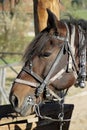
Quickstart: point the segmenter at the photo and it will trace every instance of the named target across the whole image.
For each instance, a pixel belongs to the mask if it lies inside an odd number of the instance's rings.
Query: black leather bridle
[[[25,67],[23,67],[22,71],[24,71],[33,77],[37,82],[37,83],[32,82],[16,78],[14,82],[18,82],[17,83],[29,85],[29,86],[37,88],[36,89],[36,94],[35,92],[36,97],[38,97],[44,92],[44,88],[47,92],[48,91],[48,87],[47,86],[58,78],[58,76],[60,76],[65,72],[66,72],[67,67],[69,63],[68,61],[68,64],[64,67],[66,68],[64,68],[58,72],[55,76],[51,78],[52,75],[57,65],[59,64],[60,60],[65,53],[65,52],[68,53],[69,57],[71,57],[72,63],[73,65],[70,66],[72,67],[67,69],[69,70],[67,71],[75,71],[76,73],[75,72],[76,76],[75,74],[76,78],[77,78],[79,74],[79,72],[75,59],[71,46],[72,43],[70,43],[70,36],[68,25],[65,22],[65,24],[67,31],[66,37],[57,36],[53,36],[53,38],[63,41],[63,45],[56,57],[54,62],[50,68],[48,73],[46,77],[44,78],[46,79],[43,79],[32,70],[32,59],[29,63],[29,69],[28,69]],[[83,68],[86,68],[86,58],[85,59],[84,61],[83,58],[84,57],[86,57],[85,55],[85,54],[81,57],[80,61],[81,61],[80,65],[81,63],[80,71],[83,71],[80,74],[81,78],[79,79],[83,82],[84,82],[86,75],[86,69]],[[83,36],[82,32],[79,32],[80,41],[79,41],[81,45],[81,41],[83,45],[84,43],[84,34]],[[73,35],[75,40],[75,27],[73,24],[72,28],[73,26],[74,30],[72,33],[72,37],[71,38],[73,38]],[[83,50],[81,54],[85,53],[84,52],[84,50]],[[70,70],[68,69],[71,69],[74,68],[74,70]],[[75,41],[73,39],[73,45]],[[81,46],[80,44],[79,46]],[[84,76],[83,74],[84,72]],[[48,92],[47,93],[48,95]]]
[[[56,57],[54,62],[50,68],[48,73],[46,77],[44,78],[46,79],[43,79],[32,70],[32,61],[30,61],[29,68],[28,70],[26,67],[22,67],[24,68],[22,70],[26,72],[28,74],[32,76],[38,83],[34,83],[20,79],[15,79],[14,83],[15,82],[28,85],[32,87],[38,88],[36,90],[35,96],[36,94],[36,97],[39,97],[41,93],[42,94],[45,88],[46,92],[47,90],[46,94],[48,94],[48,88],[47,86],[52,82],[54,81],[59,77],[57,76],[61,76],[65,71],[66,73],[67,65],[59,72],[52,78],[51,77],[57,65],[59,64],[60,60],[65,53],[67,52],[69,56],[70,55],[71,56],[73,63],[73,65],[76,71],[77,74],[78,72],[77,67],[74,56],[73,55],[72,50],[70,45],[69,36],[69,32],[67,24],[65,24],[65,25],[67,29],[67,33],[66,37],[54,36],[52,37],[55,38],[64,42],[62,47]]]

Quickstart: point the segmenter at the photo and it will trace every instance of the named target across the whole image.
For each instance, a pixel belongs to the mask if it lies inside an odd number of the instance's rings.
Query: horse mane
[[[48,41],[50,38],[48,34],[49,34],[49,30],[50,29],[46,28],[38,34],[28,46],[25,51],[23,57],[24,62],[28,61],[30,58],[38,54],[39,55],[47,40]],[[72,18],[74,17],[69,16],[69,19],[61,19],[60,22],[64,23],[68,23],[66,24],[70,27],[68,28],[71,29],[70,25],[73,24],[71,25],[76,25],[77,27],[80,26],[82,30],[80,31],[84,31],[82,32],[86,35],[84,36],[87,37],[87,21],[82,19],[79,19],[79,20]]]
[[[62,22],[66,22],[68,25],[72,24],[73,25],[80,26],[81,27],[83,31],[85,31],[86,34],[87,32],[87,20],[81,19],[75,19],[69,14],[67,14],[68,18],[67,19],[63,19],[59,20]]]
[[[27,47],[25,50],[23,57],[23,60],[26,62],[27,61],[32,57],[38,54],[38,56],[41,51],[47,40],[48,41],[49,40],[48,31],[47,27],[46,29],[45,29],[39,33]]]
[[[85,37],[85,41],[83,47],[82,45],[80,49],[79,47],[79,52],[86,46],[87,42],[86,43],[87,39],[87,20],[81,19],[74,19],[70,14],[66,15],[68,16],[68,19],[61,19],[61,23],[62,21],[63,23],[66,22],[70,30],[71,30],[71,24],[75,26],[77,26],[77,29],[78,27],[80,31],[82,31],[82,33],[83,33]],[[79,27],[80,27],[81,28],[79,28]]]

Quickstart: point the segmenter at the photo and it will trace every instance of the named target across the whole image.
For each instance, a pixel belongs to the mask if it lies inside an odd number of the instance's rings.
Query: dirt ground
[[[68,96],[66,96],[65,102],[67,103],[74,104],[74,111],[73,112],[71,121],[69,130],[87,130],[87,84],[86,82],[86,87],[82,89],[80,88],[76,88],[74,87],[70,88]]]

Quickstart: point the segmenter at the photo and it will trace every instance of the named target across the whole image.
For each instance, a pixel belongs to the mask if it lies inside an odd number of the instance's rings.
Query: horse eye
[[[40,55],[43,57],[48,57],[52,54],[50,52],[46,52],[43,54]]]
[[[44,57],[48,57],[52,54],[49,52],[45,52],[44,55]]]

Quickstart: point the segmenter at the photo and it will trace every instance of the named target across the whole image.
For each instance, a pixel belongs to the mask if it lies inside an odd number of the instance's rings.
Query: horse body
[[[69,89],[72,85],[76,83],[77,77],[79,73],[80,68],[79,47],[79,25],[82,29],[83,27],[83,21],[68,21],[64,20],[58,21],[56,17],[53,13],[48,10],[48,19],[47,26],[43,31],[38,34],[32,42],[27,48],[25,52],[24,57],[25,64],[21,71],[18,75],[13,84],[10,94],[9,98],[11,103],[16,111],[22,115],[28,115],[35,111],[34,110],[35,105],[39,104],[46,99],[46,94],[50,94],[49,93],[50,90],[57,95],[61,90]],[[54,96],[55,98],[54,94],[50,93],[53,99]],[[85,60],[84,62],[84,68],[86,65]],[[83,69],[85,73],[85,69],[81,68]]]

